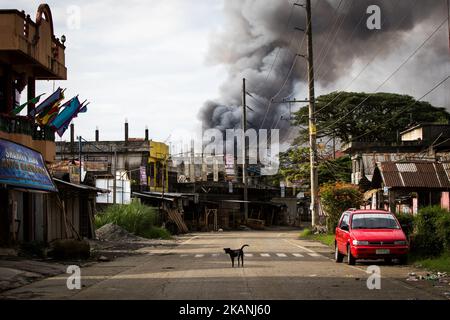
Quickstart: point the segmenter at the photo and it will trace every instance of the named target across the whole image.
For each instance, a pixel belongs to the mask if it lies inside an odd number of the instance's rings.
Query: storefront
[[[24,241],[46,241],[47,234],[46,225],[46,205],[47,195],[58,191],[48,171],[43,158],[40,153],[27,147],[8,140],[0,139],[0,244],[6,245]]]

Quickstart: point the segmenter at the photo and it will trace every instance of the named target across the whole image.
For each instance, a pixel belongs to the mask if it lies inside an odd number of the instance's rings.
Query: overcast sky
[[[130,137],[143,137],[146,125],[149,129],[151,138],[160,141],[168,139],[173,141],[199,127],[198,112],[206,101],[220,96],[220,89],[227,81],[227,66],[220,63],[211,63],[208,54],[211,42],[217,44],[216,35],[227,28],[223,0],[98,0],[64,1],[48,0],[53,16],[56,37],[66,35],[66,64],[68,71],[68,81],[57,81],[55,85],[67,88],[66,98],[79,94],[82,100],[89,99],[88,113],[81,114],[74,120],[77,135],[81,134],[85,139],[93,139],[95,128],[99,127],[101,140],[123,140],[123,123],[127,118],[130,126]],[[437,21],[434,17],[413,28],[398,41],[398,49],[374,62],[364,75],[348,89],[371,92],[393,70],[398,66],[399,58],[403,59],[431,32]],[[429,89],[423,87],[424,83],[435,84],[450,72],[450,64],[430,64],[428,73],[423,75],[422,81],[412,81],[416,70],[427,53],[426,48],[381,89],[409,94],[418,98]],[[343,89],[364,65],[366,61],[356,59],[347,73],[325,87],[317,84],[317,94]],[[36,10],[41,1],[30,0],[0,1],[0,7],[23,10],[34,19]],[[442,107],[449,107],[450,84],[448,83],[426,98]],[[37,86],[37,93],[52,93],[53,82],[41,81]],[[433,45],[433,41],[446,41],[444,27],[428,45]],[[306,96],[306,87],[298,85],[297,97],[302,98]],[[63,139],[69,139],[67,131]],[[76,15],[79,11],[79,26]],[[276,0],[288,4],[286,0]]]

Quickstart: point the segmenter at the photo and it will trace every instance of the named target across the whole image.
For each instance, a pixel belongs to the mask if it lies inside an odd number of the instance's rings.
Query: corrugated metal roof
[[[404,162],[400,163],[392,162],[382,162],[378,165],[384,184],[388,187],[406,187],[429,188],[436,188],[443,189],[450,188],[450,179],[449,181],[450,166],[444,167],[443,163],[431,162]]]

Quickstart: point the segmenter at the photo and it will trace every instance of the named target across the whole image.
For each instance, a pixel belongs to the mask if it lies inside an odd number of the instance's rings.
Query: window
[[[344,226],[348,227],[349,225],[349,215],[347,214],[345,214],[342,219],[340,226],[341,229],[343,226],[346,227]]]
[[[367,213],[369,214],[355,214],[352,219],[352,228],[355,229],[398,229],[400,228],[395,218],[390,214]]]

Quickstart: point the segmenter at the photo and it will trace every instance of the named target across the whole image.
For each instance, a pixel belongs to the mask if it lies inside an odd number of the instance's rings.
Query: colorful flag
[[[15,115],[19,114],[28,104],[35,104],[39,102],[41,96],[42,96],[46,93],[43,93],[36,97],[31,99],[23,104],[18,106],[14,109],[13,109],[12,113]]]
[[[69,126],[70,123],[73,118],[77,117],[78,113],[83,113],[87,111],[87,106],[90,103],[84,104],[87,101],[84,101],[79,107],[78,109],[71,118],[64,123],[61,127],[56,130],[56,131],[61,138],[62,136]]]
[[[63,93],[65,89],[64,90],[59,87],[57,90],[48,97],[40,104],[30,111],[28,115],[32,117],[34,117],[39,114],[46,111],[48,112],[52,107],[54,104],[60,102],[64,97]]]
[[[63,104],[61,107],[62,108],[64,107],[52,122],[51,126],[57,129],[61,128],[64,124],[72,119],[77,113],[80,107],[82,106],[79,101],[78,96],[76,96]]]
[[[51,124],[51,122],[55,119],[58,114],[59,110],[61,106],[60,102],[56,102],[47,112],[43,112],[36,117],[36,123],[37,121],[40,125],[44,125]]]

